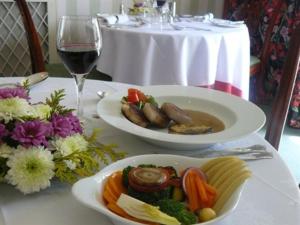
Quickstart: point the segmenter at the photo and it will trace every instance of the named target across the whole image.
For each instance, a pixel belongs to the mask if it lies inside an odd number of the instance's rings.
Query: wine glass
[[[57,35],[57,51],[64,65],[70,74],[75,78],[77,98],[77,116],[82,118],[83,114],[83,109],[81,103],[82,96],[85,79],[90,71],[92,70],[96,63],[101,51],[102,45],[102,39],[97,19],[95,17],[87,16],[63,16],[60,20]]]

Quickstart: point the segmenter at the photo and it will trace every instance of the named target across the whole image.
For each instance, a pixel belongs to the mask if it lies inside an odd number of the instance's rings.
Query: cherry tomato
[[[135,103],[139,102],[138,91],[138,90],[133,88],[129,88],[128,90],[128,94],[127,101],[130,103]]]

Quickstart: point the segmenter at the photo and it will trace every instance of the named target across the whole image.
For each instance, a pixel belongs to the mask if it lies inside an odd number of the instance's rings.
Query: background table
[[[144,26],[136,28],[125,27],[119,28],[109,28],[102,25],[103,43],[102,54],[97,65],[97,69],[111,76],[113,81],[129,83],[140,85],[171,84],[202,86],[214,86],[215,89],[226,91],[248,99],[249,83],[250,47],[248,28],[244,25],[237,28],[219,27],[206,23],[192,22],[190,23],[182,23],[181,25],[192,26],[199,28],[209,29],[211,31],[189,29],[185,30],[176,30],[169,26],[164,26],[162,30],[159,26]]]
[[[219,149],[256,144],[266,144],[268,151],[273,151],[274,155],[273,159],[253,161],[248,164],[253,173],[253,177],[247,182],[239,203],[235,211],[218,224],[225,225],[239,224],[248,225],[276,225],[280,224],[289,225],[293,225],[300,224],[300,197],[296,182],[277,152],[261,137],[257,134],[252,134],[247,137],[236,141],[223,144],[219,144],[213,147]],[[18,225],[22,224],[39,225],[80,225],[84,224],[93,225],[111,225],[110,221],[100,213],[85,207],[75,200],[70,191],[71,186],[66,184],[56,183],[54,182],[51,187],[41,192],[30,195],[24,195],[8,185],[4,184],[0,184],[0,225]],[[95,127],[102,128],[103,132],[99,140],[106,143],[115,143],[119,145],[119,150],[127,151],[129,155],[134,155],[152,153],[166,153],[177,154],[194,155],[198,152],[192,151],[176,152],[151,145],[133,136],[118,130],[108,125],[101,120],[92,117],[96,112],[96,105],[99,100],[96,94],[96,90],[104,90],[113,92],[123,88],[127,88],[130,86],[124,84],[112,82],[104,82],[92,80],[87,80],[83,100],[85,110],[86,122],[86,132],[90,132]],[[65,88],[67,95],[63,103],[71,107],[76,106],[75,97],[75,88],[73,79],[54,78],[50,78],[31,90],[31,97],[33,102],[39,101],[50,95],[51,92],[60,88]],[[0,78],[0,83],[15,81],[20,80],[19,78]]]

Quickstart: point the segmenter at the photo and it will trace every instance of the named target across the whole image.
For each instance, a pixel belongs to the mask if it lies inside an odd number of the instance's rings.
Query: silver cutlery
[[[49,77],[48,72],[41,72],[33,74],[27,76],[19,82],[15,83],[6,83],[0,84],[0,88],[1,87],[5,86],[10,87],[8,86],[15,87],[20,85],[24,85],[25,83],[29,86],[27,87],[30,88],[43,81]]]
[[[203,28],[190,26],[183,26],[172,24],[170,24],[171,27],[176,30],[183,30],[188,29],[197,30],[210,31],[214,31],[212,30],[207,28]]]
[[[97,90],[97,94],[100,99],[101,100],[108,95],[108,92],[104,91],[100,91],[102,90],[98,91]]]
[[[209,158],[227,156],[236,156],[244,160],[250,160],[265,159],[269,159],[273,158],[273,156],[272,152],[267,151],[265,146],[261,145],[254,145],[250,146],[244,147],[230,149],[218,150],[213,150],[211,149],[198,152],[199,153],[191,154],[190,156],[202,158]]]

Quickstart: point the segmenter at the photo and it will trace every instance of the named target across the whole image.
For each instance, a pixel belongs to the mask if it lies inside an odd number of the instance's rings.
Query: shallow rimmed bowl
[[[213,115],[225,123],[225,130],[215,133],[195,135],[190,135],[170,134],[167,129],[150,129],[141,127],[129,121],[121,112],[121,100],[123,96],[127,96],[127,90],[120,91],[110,95],[99,102],[97,106],[97,113],[104,121],[118,129],[141,138],[147,142],[175,150],[189,150],[205,148],[216,143],[222,143],[235,140],[241,138],[259,130],[264,125],[266,118],[264,113],[259,107],[252,103],[241,98],[219,91],[198,87],[171,85],[162,85],[158,86],[150,86],[140,87],[141,91],[148,95],[152,95],[160,105],[165,102],[170,102],[176,104],[179,108],[200,111]]]
[[[93,209],[98,211],[111,219],[112,222],[116,225],[126,224],[127,225],[140,225],[140,223],[129,220],[119,216],[107,209],[104,203],[102,196],[104,185],[108,176],[114,172],[121,170],[130,165],[133,166],[137,166],[141,164],[153,164],[159,166],[172,166],[178,171],[182,171],[187,168],[192,166],[199,167],[210,159],[204,159],[187,157],[175,155],[159,154],[155,154],[153,155],[143,155],[126,158],[113,163],[106,167],[94,176],[80,180],[73,185],[72,190],[73,195],[82,203],[87,206]],[[231,214],[238,204],[242,191],[245,186],[245,183],[236,190],[224,206],[217,217],[215,219],[205,222],[198,224],[205,225],[212,224],[223,219],[225,217]]]

